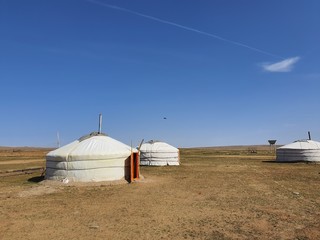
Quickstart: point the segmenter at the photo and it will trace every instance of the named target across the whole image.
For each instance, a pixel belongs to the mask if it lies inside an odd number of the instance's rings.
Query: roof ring
[[[294,141],[295,142],[308,142],[310,140],[308,139],[303,139]]]
[[[159,140],[148,140],[150,141],[146,142],[147,143],[153,144],[158,142],[162,142]]]
[[[108,135],[104,133],[94,132],[90,132],[92,133],[83,136],[78,139],[80,142],[95,136],[106,136]]]

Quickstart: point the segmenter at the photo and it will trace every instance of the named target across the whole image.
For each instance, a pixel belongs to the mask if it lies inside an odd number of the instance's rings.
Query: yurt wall
[[[311,162],[320,162],[320,143],[312,140],[299,140],[290,144],[279,147],[276,151],[276,161],[281,162],[298,162],[302,161]]]
[[[127,176],[129,171],[125,168],[131,168],[132,156],[138,151],[112,138],[100,133],[91,133],[69,144],[48,153],[46,157],[46,179],[59,180],[68,179],[68,181],[90,182],[93,181],[106,181],[119,180],[124,178],[131,179],[131,176]]]
[[[145,143],[141,145],[140,150],[140,165],[153,166],[178,165],[180,164],[179,153],[179,149],[176,148],[164,142],[151,140],[151,141]]]

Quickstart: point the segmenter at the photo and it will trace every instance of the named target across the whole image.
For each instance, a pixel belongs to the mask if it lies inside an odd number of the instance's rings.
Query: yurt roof
[[[94,132],[84,136],[62,147],[52,151],[47,154],[47,158],[49,158],[74,159],[75,158],[79,160],[83,159],[85,160],[96,159],[100,159],[106,156],[121,155],[129,155],[133,152],[138,151],[135,149],[133,149],[129,146],[106,135],[106,134]]]
[[[315,141],[311,140],[298,140],[294,142],[283,146],[278,148],[279,149],[320,149],[320,142]]]
[[[174,152],[179,151],[178,148],[176,148],[172,146],[167,143],[161,141],[155,140],[151,140],[141,145],[140,151],[159,151],[170,152]]]

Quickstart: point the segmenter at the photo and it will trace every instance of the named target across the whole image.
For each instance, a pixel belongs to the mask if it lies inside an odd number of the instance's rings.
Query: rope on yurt
[[[66,177],[61,181],[66,184],[69,182],[68,176],[70,174],[68,173],[69,171],[69,165],[68,167],[69,164],[68,163],[69,153],[66,158]]]

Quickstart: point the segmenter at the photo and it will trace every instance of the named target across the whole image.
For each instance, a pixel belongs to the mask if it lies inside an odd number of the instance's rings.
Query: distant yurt
[[[140,150],[140,165],[149,166],[159,166],[174,165],[178,165],[180,164],[179,153],[179,149],[172,146],[164,142],[151,140],[151,141],[145,143],[141,145]]]
[[[299,140],[290,144],[279,147],[276,151],[276,161],[279,162],[304,162],[302,161],[309,162],[319,162],[320,164],[320,142],[315,141],[311,140]]]
[[[51,180],[61,180],[69,182],[91,182],[108,181],[125,179],[129,181],[139,177],[139,156],[138,151],[102,133],[96,132],[92,133],[50,152],[46,156],[46,171],[45,178]]]

